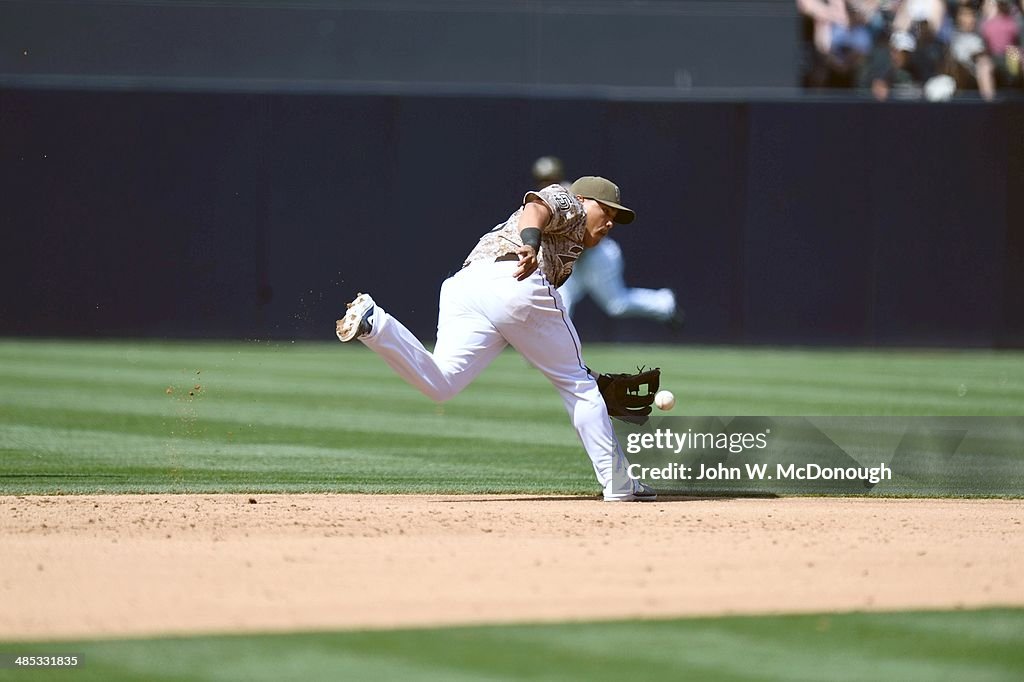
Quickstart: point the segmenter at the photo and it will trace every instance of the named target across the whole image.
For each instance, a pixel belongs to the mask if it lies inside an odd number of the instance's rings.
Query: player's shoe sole
[[[657,494],[650,486],[638,481],[634,481],[634,491],[630,494],[618,497],[605,497],[603,501],[610,502],[640,502],[653,501],[657,500]]]
[[[375,306],[373,299],[367,294],[360,293],[353,301],[347,304],[347,311],[344,318],[336,321],[336,335],[341,342],[348,342],[354,339],[367,334],[371,331],[370,317]]]

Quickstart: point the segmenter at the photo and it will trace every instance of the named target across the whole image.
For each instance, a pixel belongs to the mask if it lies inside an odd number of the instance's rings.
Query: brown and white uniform
[[[452,398],[467,386],[506,346],[511,345],[546,376],[559,393],[608,500],[626,499],[635,492],[633,481],[625,474],[628,464],[616,438],[596,381],[585,368],[580,342],[556,288],[568,278],[583,247],[585,215],[583,204],[559,184],[525,194],[524,204],[536,196],[552,210],[548,226],[519,225],[522,207],[484,236],[468,256],[462,269],[444,281],[440,291],[437,337],[433,352],[428,351],[413,334],[378,304],[373,308],[372,331],[358,339],[382,357],[404,380],[435,401]],[[542,232],[538,269],[521,281],[514,276],[519,264],[515,251],[522,246],[520,229],[538,226]]]
[[[526,193],[522,206],[505,221],[483,236],[466,259],[465,265],[480,260],[492,262],[504,256],[514,256],[517,249],[523,246],[519,231],[528,227],[539,227],[541,231],[541,247],[538,256],[538,267],[547,279],[557,287],[561,286],[572,273],[575,262],[584,251],[583,242],[585,234],[585,212],[581,201],[560,184],[553,184],[543,189]],[[551,218],[547,226],[520,225],[520,218],[527,203],[538,199],[543,202],[551,212]]]

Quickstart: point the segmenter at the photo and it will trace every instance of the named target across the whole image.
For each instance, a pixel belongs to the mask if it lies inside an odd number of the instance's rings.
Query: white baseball
[[[671,391],[665,390],[660,390],[655,394],[654,401],[655,406],[661,410],[671,410],[675,404],[675,396]]]

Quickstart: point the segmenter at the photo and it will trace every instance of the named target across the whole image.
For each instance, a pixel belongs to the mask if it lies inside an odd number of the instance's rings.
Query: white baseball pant
[[[587,453],[606,499],[617,499],[633,493],[633,484],[626,474],[628,463],[616,438],[596,381],[585,369],[578,335],[563,307],[558,291],[538,270],[522,282],[515,279],[516,261],[474,262],[446,280],[441,286],[437,338],[433,354],[395,318],[376,305],[372,319],[372,332],[359,340],[383,358],[405,381],[435,401],[449,400],[468,385],[509,344],[547,377],[560,394],[575,429]]]

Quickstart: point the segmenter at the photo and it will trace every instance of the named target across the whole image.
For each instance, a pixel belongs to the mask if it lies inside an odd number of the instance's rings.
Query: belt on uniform
[[[499,262],[518,261],[520,256],[514,253],[506,253],[495,258],[493,262],[497,263]],[[463,263],[462,268],[468,267],[471,262],[467,261]]]

